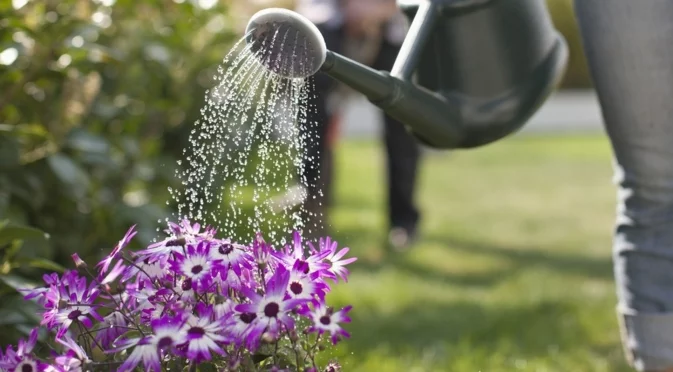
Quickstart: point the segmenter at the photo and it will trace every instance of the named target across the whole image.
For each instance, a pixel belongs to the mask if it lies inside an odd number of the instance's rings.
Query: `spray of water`
[[[304,170],[306,150],[317,138],[311,136],[311,127],[318,124],[309,121],[309,99],[313,86],[312,78],[286,78],[276,74],[268,67],[286,63],[278,60],[279,54],[272,51],[284,47],[291,30],[276,30],[275,34],[252,47],[244,42],[245,36],[235,44],[217,70],[214,87],[206,93],[206,102],[189,136],[189,147],[184,150],[176,175],[181,182],[181,188],[169,190],[179,218],[185,218],[202,223],[219,226],[222,234],[249,241],[257,231],[263,231],[266,235],[283,243],[293,229],[309,234],[319,226],[307,226],[302,218],[307,213],[300,208],[278,204],[279,197],[291,189],[298,190],[300,200],[306,197],[306,190],[317,181],[306,178]],[[293,69],[301,71],[306,63],[299,58],[293,61]],[[310,218],[317,225],[321,218]],[[289,43],[291,48],[296,48],[297,43]]]

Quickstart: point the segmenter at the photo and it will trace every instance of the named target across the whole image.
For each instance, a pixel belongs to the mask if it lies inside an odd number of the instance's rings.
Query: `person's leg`
[[[415,202],[415,189],[417,177],[417,172],[420,155],[420,147],[418,142],[405,128],[400,122],[383,113],[384,119],[384,141],[386,150],[388,185],[388,200],[389,226],[391,234],[389,238],[392,245],[397,248],[403,248],[413,240],[417,231],[420,214]],[[384,41],[373,67],[380,70],[391,71],[400,48]]]
[[[673,0],[634,1],[630,0],[576,0],[575,7],[590,68],[615,156],[615,180],[618,185],[618,211],[614,241],[614,258],[615,276],[619,300],[618,311],[623,332],[623,342],[629,360],[638,371],[660,371],[673,370],[673,21]]]

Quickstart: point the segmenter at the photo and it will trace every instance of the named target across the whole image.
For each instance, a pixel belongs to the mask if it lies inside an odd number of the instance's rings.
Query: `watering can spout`
[[[455,125],[460,114],[459,110],[444,97],[405,81],[391,76],[388,72],[376,70],[333,52],[328,51],[321,71],[361,93],[371,102],[407,126],[423,141],[434,147],[456,147],[463,141],[463,134],[459,126]],[[433,139],[427,142],[426,138]]]
[[[296,13],[285,10],[264,10],[252,18],[248,26],[249,44],[260,49],[278,34],[287,35],[293,47],[291,54],[281,50],[272,50],[262,62],[270,69],[290,78],[305,77],[320,71],[360,92],[389,115],[402,123],[422,142],[432,147],[447,149],[478,147],[495,141],[516,131],[525,124],[544,102],[562,77],[568,57],[567,44],[553,26],[544,1],[540,0],[398,0],[398,4],[412,22],[391,73],[378,71],[326,49],[323,39],[315,26]]]

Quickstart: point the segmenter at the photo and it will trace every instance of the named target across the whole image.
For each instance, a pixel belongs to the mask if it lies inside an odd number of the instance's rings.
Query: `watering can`
[[[324,40],[315,26],[297,13],[279,9],[265,9],[252,17],[247,28],[247,41],[258,49],[281,33],[286,41],[282,47],[274,46],[262,62],[269,68],[289,78],[301,78],[321,71],[365,95],[371,102],[402,123],[420,142],[437,149],[473,148],[494,142],[516,131],[524,125],[545,101],[561,79],[567,62],[568,50],[564,39],[554,28],[544,0],[398,0],[398,6],[412,22],[391,72],[378,71],[326,49]]]

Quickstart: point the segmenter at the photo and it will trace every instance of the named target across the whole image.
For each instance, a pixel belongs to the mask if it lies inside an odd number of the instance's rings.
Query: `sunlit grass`
[[[338,286],[329,297],[332,302],[354,305],[352,325],[347,326],[353,337],[333,352],[349,371],[625,371],[614,308],[615,299],[610,258],[611,232],[615,206],[609,143],[602,137],[533,137],[519,136],[476,150],[425,154],[417,197],[423,210],[421,240],[413,250],[403,255],[388,255],[383,248],[385,233],[385,167],[382,149],[378,143],[347,141],[338,147],[336,196],[332,213],[333,233],[341,244],[347,245],[361,259],[353,265],[350,283]]]

